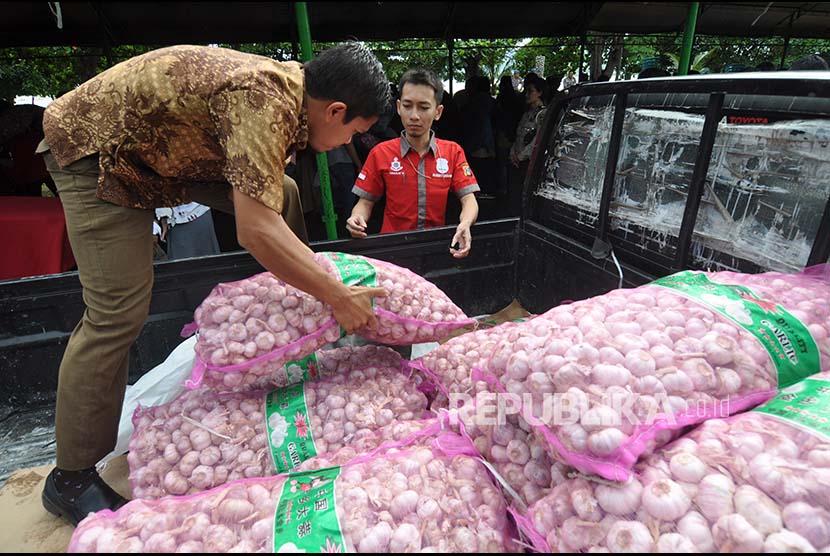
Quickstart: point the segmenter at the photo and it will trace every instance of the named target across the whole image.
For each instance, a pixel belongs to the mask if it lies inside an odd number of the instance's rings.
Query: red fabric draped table
[[[64,213],[60,200],[56,198],[36,197],[0,197],[0,264],[0,280],[4,280],[64,272],[70,270],[75,264],[66,228]]]

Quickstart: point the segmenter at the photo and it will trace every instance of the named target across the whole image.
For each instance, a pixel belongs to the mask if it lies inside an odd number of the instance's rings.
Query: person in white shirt
[[[559,90],[564,90],[569,88],[577,84],[577,81],[572,70],[569,70],[566,75],[562,80],[560,84]]]
[[[166,241],[168,260],[173,260],[219,254],[220,250],[214,229],[213,221],[209,207],[191,201],[191,203],[170,208],[163,208],[155,209],[156,219],[159,223],[154,222],[154,235],[159,235],[161,240]]]

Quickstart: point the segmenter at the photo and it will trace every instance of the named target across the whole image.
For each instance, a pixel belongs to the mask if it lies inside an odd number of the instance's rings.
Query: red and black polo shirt
[[[447,200],[449,191],[453,191],[458,198],[481,191],[466,159],[463,149],[455,142],[437,139],[432,131],[428,152],[422,157],[409,143],[403,132],[400,138],[386,141],[375,146],[370,152],[352,190],[357,196],[376,202],[386,195],[386,206],[381,233],[430,228],[444,225]]]

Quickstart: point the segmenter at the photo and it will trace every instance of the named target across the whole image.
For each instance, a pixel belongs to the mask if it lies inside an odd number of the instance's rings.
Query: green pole
[[[334,211],[326,153],[317,153],[316,158],[323,205],[323,221],[325,225],[328,240],[337,240],[336,215]],[[313,53],[307,7],[305,2],[297,2],[295,7],[299,34],[300,38],[302,59],[305,62],[313,58]]]
[[[689,8],[683,40],[681,57],[678,69],[678,75],[688,75],[691,63],[691,56],[695,33],[697,19],[699,11],[699,2],[692,2]]]

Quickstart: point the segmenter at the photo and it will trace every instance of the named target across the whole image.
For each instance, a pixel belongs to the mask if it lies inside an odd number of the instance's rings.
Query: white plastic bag
[[[165,404],[177,398],[186,391],[184,382],[190,375],[194,364],[196,336],[192,336],[184,341],[172,351],[166,360],[145,374],[133,385],[127,387],[120,420],[117,442],[113,451],[101,460],[99,467],[103,468],[111,460],[127,452],[130,439],[133,432],[132,416],[139,404],[144,407],[151,407]]]

